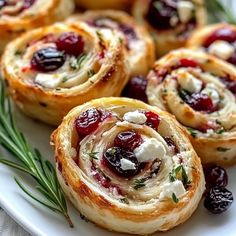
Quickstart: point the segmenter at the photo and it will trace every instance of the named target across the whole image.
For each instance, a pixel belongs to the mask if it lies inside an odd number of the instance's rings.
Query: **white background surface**
[[[75,227],[74,229],[70,229],[64,219],[60,216],[46,209],[27,197],[18,187],[14,181],[15,176],[20,178],[24,184],[28,185],[29,189],[33,186],[30,177],[22,174],[3,165],[0,165],[0,206],[15,220],[29,232],[33,235],[46,236],[119,236],[124,234],[110,233],[80,219],[78,212],[71,206],[69,206],[69,212]],[[227,236],[236,236],[236,203],[234,202],[231,207],[226,213],[219,215],[213,215],[207,212],[203,206],[203,202],[201,202],[197,210],[191,218],[186,223],[167,233],[156,233],[155,236],[174,236],[178,235],[185,236]],[[19,126],[29,139],[33,146],[40,149],[44,157],[50,159],[53,163],[53,153],[49,145],[49,137],[52,129],[46,126],[33,121],[17,113],[17,119]],[[30,236],[26,232],[11,219],[4,211],[0,210],[0,236]],[[228,189],[232,191],[236,200],[236,167],[228,168],[229,180]],[[1,155],[5,153],[1,150]]]

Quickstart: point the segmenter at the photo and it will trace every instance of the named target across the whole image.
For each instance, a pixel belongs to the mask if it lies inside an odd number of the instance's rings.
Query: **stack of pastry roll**
[[[34,118],[53,125],[59,124],[68,111],[75,106],[81,104],[94,98],[109,96],[119,96],[129,77],[129,69],[126,61],[124,57],[124,44],[120,39],[116,32],[108,29],[95,29],[84,23],[70,24],[58,23],[53,25],[36,29],[25,34],[8,44],[2,58],[2,74],[8,85],[10,94],[20,109],[28,115]]]
[[[141,23],[147,27],[153,36],[155,40],[157,52],[157,55],[160,56],[166,53],[171,50],[181,47],[185,46],[187,40],[193,31],[198,28],[206,24],[207,20],[205,8],[203,0],[193,0],[189,1],[181,0],[135,0],[133,7],[133,14],[137,21]]]
[[[231,25],[226,23],[222,23],[218,24],[210,25],[196,31],[191,37],[188,42],[187,46],[190,48],[195,49],[199,49],[206,52],[211,54],[236,66],[236,29],[235,25]]]
[[[41,26],[47,25],[57,21],[61,21],[67,17],[73,12],[74,8],[74,0],[5,0],[0,2],[0,29],[1,27],[0,36],[0,52],[2,52],[5,46],[9,41],[18,36],[22,33],[35,28]]]
[[[96,29],[101,29],[105,28],[113,30],[117,30],[121,35],[121,40],[124,41],[125,45],[126,52],[130,67],[131,72],[131,76],[140,75],[146,75],[148,71],[154,63],[155,55],[155,50],[154,43],[151,37],[147,31],[144,27],[136,23],[132,17],[126,13],[121,11],[110,10],[98,11],[88,11],[83,14],[73,16],[68,19],[69,22],[75,22],[79,20],[83,20],[84,21]]]
[[[202,52],[182,49],[171,52],[156,62],[148,77],[147,94],[149,103],[168,111],[175,115],[176,119],[185,127],[188,132],[194,148],[201,158],[203,163],[216,163],[222,165],[228,165],[236,163],[236,106],[235,101],[236,89],[236,70],[232,65],[206,53]]]
[[[102,98],[94,100],[72,109],[52,136],[52,142],[55,148],[57,167],[57,173],[61,186],[76,208],[87,218],[98,225],[111,230],[126,233],[145,235],[158,231],[166,231],[182,223],[188,219],[197,207],[203,192],[205,183],[200,160],[193,149],[187,137],[186,133],[175,119],[168,113],[139,101],[125,98]]]

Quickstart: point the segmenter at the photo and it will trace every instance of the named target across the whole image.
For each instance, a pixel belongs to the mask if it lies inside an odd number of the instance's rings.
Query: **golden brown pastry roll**
[[[155,59],[155,48],[154,43],[151,37],[144,27],[137,24],[133,18],[125,12],[112,10],[104,10],[102,11],[88,11],[83,14],[73,16],[68,19],[69,22],[75,22],[79,20],[83,20],[91,26],[95,27],[97,29],[107,28],[109,29],[116,30],[121,33],[121,40],[124,40],[127,57],[130,65],[131,72],[131,76],[140,75],[146,75],[150,68],[153,64]]]
[[[204,178],[200,161],[192,147],[184,131],[173,117],[168,113],[139,101],[126,98],[101,98],[77,107],[70,111],[52,137],[52,142],[55,147],[55,151],[57,167],[57,173],[61,186],[76,208],[88,219],[98,225],[110,230],[125,233],[144,235],[150,234],[156,231],[166,231],[182,223],[188,219],[197,207],[204,190]]]
[[[5,46],[9,41],[18,36],[22,33],[31,29],[41,26],[47,25],[52,23],[56,21],[61,21],[67,17],[73,12],[74,8],[74,0],[2,0],[0,3],[0,52],[2,52]]]
[[[209,53],[236,66],[236,26],[225,23],[219,23],[221,24],[216,24],[203,27],[203,28],[196,31],[190,38],[187,45],[190,48],[195,49],[199,49],[201,50]]]
[[[193,31],[194,30],[206,24],[207,20],[205,8],[203,0],[194,0],[190,1],[180,0],[135,0],[133,7],[133,14],[137,21],[141,23],[147,27],[154,38],[156,44],[157,54],[159,57],[171,50],[176,49],[180,47],[185,46],[187,40]]]
[[[134,0],[97,0],[76,0],[76,3],[78,7],[81,7],[87,9],[120,9],[127,10],[130,6]]]
[[[41,28],[28,32],[12,42],[7,46],[2,59],[2,73],[8,84],[10,93],[16,103],[23,112],[32,117],[52,125],[59,124],[68,111],[75,106],[95,98],[107,96],[119,96],[129,77],[129,71],[126,60],[124,58],[124,46],[115,31],[104,29],[95,30],[91,27],[84,23],[70,24],[57,23],[51,26]]]
[[[147,94],[149,103],[159,107],[172,113],[181,124],[188,130],[191,141],[196,151],[201,158],[203,163],[214,163],[222,165],[228,165],[236,163],[236,106],[235,102],[236,90],[236,70],[232,65],[206,53],[182,49],[171,52],[156,62],[148,77]]]

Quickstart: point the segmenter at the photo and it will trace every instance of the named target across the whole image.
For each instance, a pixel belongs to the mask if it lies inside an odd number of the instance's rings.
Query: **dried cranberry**
[[[34,53],[32,58],[31,61],[31,68],[38,71],[44,72],[48,72],[53,71],[61,67],[65,62],[66,58],[63,52],[58,51],[56,48],[52,47],[47,47],[49,48],[44,48],[39,50]]]
[[[58,50],[63,51],[68,54],[71,55],[78,56],[83,53],[84,49],[84,41],[82,37],[72,32],[66,32],[59,36],[59,37],[56,42],[55,42],[58,49]]]
[[[179,149],[176,144],[174,141],[172,141],[174,140],[169,137],[164,137],[164,139],[169,147],[172,147],[175,151],[175,153],[179,153]]]
[[[98,169],[93,165],[92,165],[91,169],[93,177],[97,180],[97,183],[98,181],[101,185],[102,186],[105,188],[109,188],[111,185],[111,181],[108,177],[103,174],[104,173],[98,170],[100,169]]]
[[[195,93],[197,94],[192,94],[191,98],[191,102],[190,105],[194,110],[199,111],[212,112],[214,109],[213,101],[212,100],[208,95],[204,94],[203,94]]]
[[[179,64],[178,67],[193,67],[194,68],[200,66],[197,64],[199,63],[191,59],[183,58],[179,60]]]
[[[236,31],[230,28],[222,28],[217,30],[214,33],[206,39],[204,43],[204,47],[208,47],[213,43],[218,40],[221,40],[226,41],[232,43],[236,41]]]
[[[146,17],[148,21],[153,27],[157,29],[164,30],[172,28],[170,21],[171,17],[177,15],[177,0],[158,0],[160,1],[155,0],[151,0]]]
[[[233,196],[231,192],[225,188],[223,187],[215,187],[211,189],[209,190],[211,191],[207,192],[204,202],[204,206],[212,213],[215,214],[219,214],[225,212],[231,205],[233,201]]]
[[[183,100],[185,102],[194,109],[194,110],[199,111],[210,113],[215,111],[216,109],[216,107],[214,105],[212,100],[208,95],[200,93],[195,93],[191,94],[184,90],[180,90],[179,94],[180,96]]]
[[[103,114],[100,110],[93,108],[91,109],[89,109],[84,112],[79,116],[77,118],[75,121],[75,125],[78,135],[82,138],[90,134],[95,131],[98,127],[103,118]]]
[[[125,35],[129,40],[133,40],[137,39],[137,36],[134,30],[135,29],[130,26],[125,24],[121,24],[120,23],[119,28]]]
[[[21,11],[25,10],[29,8],[34,4],[36,0],[24,0],[24,3],[22,7]]]
[[[234,51],[234,53],[227,61],[232,64],[236,66],[236,54]]]
[[[132,151],[140,145],[142,141],[141,135],[134,131],[124,131],[119,133],[114,140],[114,145],[120,148],[127,150]]]
[[[210,188],[218,186],[219,187],[226,187],[228,183],[228,178],[227,173],[225,169],[219,166],[213,165],[205,165],[207,166],[203,166],[204,173],[206,182],[206,189],[209,190]]]
[[[128,151],[118,147],[111,147],[113,148],[109,148],[104,154],[105,163],[106,163],[111,170],[119,176],[127,178],[135,176],[139,171],[140,169],[140,164],[135,156],[133,152]],[[130,161],[135,164],[135,169],[127,170],[123,170],[121,167],[121,160],[122,158],[126,159]]]
[[[146,112],[145,113],[145,117],[146,115],[147,119],[145,124],[156,130],[157,130],[160,123],[160,117],[156,114],[150,111]]]
[[[147,81],[143,76],[136,76],[132,78],[131,78],[127,85],[126,86],[122,93],[122,95],[127,97],[136,99],[140,100],[144,102],[147,102],[147,97],[146,93]]]
[[[235,95],[236,95],[236,80],[232,80],[228,78],[221,78],[222,81],[231,92]]]

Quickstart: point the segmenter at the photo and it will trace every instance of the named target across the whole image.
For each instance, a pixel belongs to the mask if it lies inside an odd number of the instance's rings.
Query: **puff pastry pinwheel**
[[[0,52],[2,52],[6,44],[11,40],[15,38],[20,34],[34,28],[50,24],[54,22],[62,20],[69,16],[73,12],[74,8],[74,0],[1,0],[0,5],[0,26],[1,30],[0,33]]]
[[[211,54],[236,66],[236,29],[235,25],[231,25],[226,23],[220,23],[222,24],[217,24],[206,26],[201,29],[197,30],[196,31],[190,38],[187,45],[190,48],[195,49],[199,49],[206,52]]]
[[[124,46],[115,32],[107,29],[95,30],[84,23],[70,24],[58,23],[51,26],[44,27],[28,32],[12,42],[7,46],[2,59],[2,72],[3,76],[7,81],[10,93],[13,99],[23,112],[32,117],[52,125],[58,125],[71,108],[95,98],[107,96],[119,96],[129,77],[129,69],[126,61],[124,57]]]
[[[98,11],[88,11],[83,14],[70,17],[68,21],[71,22],[82,20],[86,22],[97,29],[101,28],[105,28],[114,29],[121,33],[121,40],[124,40],[126,52],[131,69],[131,76],[140,75],[146,75],[148,71],[153,64],[155,59],[155,48],[154,43],[151,37],[144,27],[137,24],[133,18],[126,13],[121,11],[111,10],[102,10]]]
[[[166,231],[182,223],[188,219],[197,207],[204,190],[204,179],[200,160],[193,149],[184,131],[173,117],[164,111],[139,101],[126,98],[101,98],[77,107],[70,111],[56,131],[52,134],[52,145],[54,143],[57,166],[57,172],[60,184],[76,208],[91,221],[107,229],[125,233],[145,235],[158,231]]]
[[[76,0],[77,5],[80,7],[87,9],[122,9],[124,10],[128,9],[131,4],[132,4],[133,0],[98,0],[100,1],[94,0]]]
[[[137,21],[141,23],[147,27],[152,34],[156,43],[157,55],[161,56],[171,50],[179,48],[185,46],[186,42],[188,38],[195,29],[200,27],[206,24],[207,20],[205,8],[203,0],[192,0],[188,1],[182,0],[135,0],[133,7],[133,14]]]
[[[178,121],[187,128],[193,145],[196,151],[201,158],[203,163],[214,163],[222,165],[229,165],[236,162],[236,106],[235,102],[236,90],[236,70],[232,65],[206,53],[182,49],[174,51],[168,54],[155,63],[153,69],[148,76],[147,94],[149,103],[160,107],[175,115]]]

